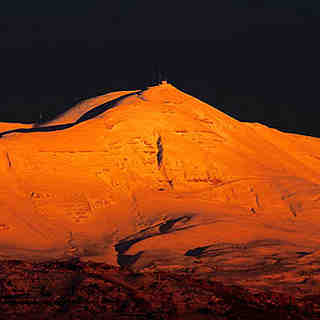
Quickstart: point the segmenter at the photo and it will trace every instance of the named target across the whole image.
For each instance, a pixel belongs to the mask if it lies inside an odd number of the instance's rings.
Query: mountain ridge
[[[0,141],[0,169],[2,176],[0,187],[0,202],[2,213],[0,235],[0,258],[16,258],[30,260],[62,259],[76,257],[141,270],[168,267],[184,268],[192,266],[198,261],[213,270],[217,267],[227,270],[243,270],[265,264],[266,271],[276,260],[284,261],[285,266],[299,263],[297,252],[307,252],[317,261],[319,246],[318,233],[320,200],[318,139],[288,134],[257,124],[243,123],[166,83],[142,91],[118,92],[85,101],[52,122],[36,128],[31,128],[27,134],[18,131],[3,135]],[[46,132],[50,126],[65,126],[70,119],[74,125],[62,130]]]

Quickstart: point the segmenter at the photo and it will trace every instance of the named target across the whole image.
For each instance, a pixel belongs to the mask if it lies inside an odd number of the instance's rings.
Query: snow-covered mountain
[[[296,265],[305,260],[312,261],[319,256],[320,206],[320,139],[286,133],[258,124],[240,122],[166,83],[143,90],[115,92],[84,101],[52,121],[37,127],[21,126],[15,130],[12,125],[0,124],[0,174],[0,257],[39,260],[76,257],[126,266],[139,270],[148,270],[156,268],[190,268],[196,265],[215,270],[245,270],[263,265],[271,266],[284,260]]]

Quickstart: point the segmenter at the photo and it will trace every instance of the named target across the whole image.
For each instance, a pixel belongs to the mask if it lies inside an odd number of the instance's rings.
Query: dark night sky
[[[138,89],[151,84],[156,70],[160,69],[175,86],[211,104],[218,104],[220,109],[242,120],[262,122],[276,128],[320,137],[318,98],[319,59],[320,1],[279,0],[163,1],[142,0],[92,1],[15,1],[3,0],[0,9],[0,61],[1,65],[0,120],[36,121],[41,110],[49,118],[71,106],[77,98],[93,96],[117,89]]]

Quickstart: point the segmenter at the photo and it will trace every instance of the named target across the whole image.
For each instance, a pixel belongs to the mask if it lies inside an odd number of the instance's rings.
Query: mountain
[[[140,271],[149,271],[163,269],[185,269],[211,273],[231,281],[245,282],[255,286],[292,285],[304,280],[300,271],[319,268],[320,190],[320,140],[316,138],[286,133],[255,123],[240,122],[209,105],[179,90],[170,84],[164,83],[143,90],[114,92],[84,101],[50,122],[31,127],[20,125],[15,130],[12,125],[0,124],[0,211],[0,258],[38,261],[75,258],[118,265]],[[320,277],[315,274],[312,281],[317,282]]]

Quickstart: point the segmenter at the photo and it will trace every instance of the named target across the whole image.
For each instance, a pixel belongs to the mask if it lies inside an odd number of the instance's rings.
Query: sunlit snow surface
[[[319,267],[320,139],[284,133],[259,124],[242,123],[165,83],[143,91],[117,92],[84,101],[49,123],[37,127],[0,124],[0,203],[0,257],[37,260],[64,259],[71,257],[100,261],[146,271],[159,269],[200,268],[205,272],[234,281],[250,283],[257,286],[280,285],[293,286],[304,280],[303,272],[312,272]],[[318,282],[318,276],[315,272],[312,280]]]

